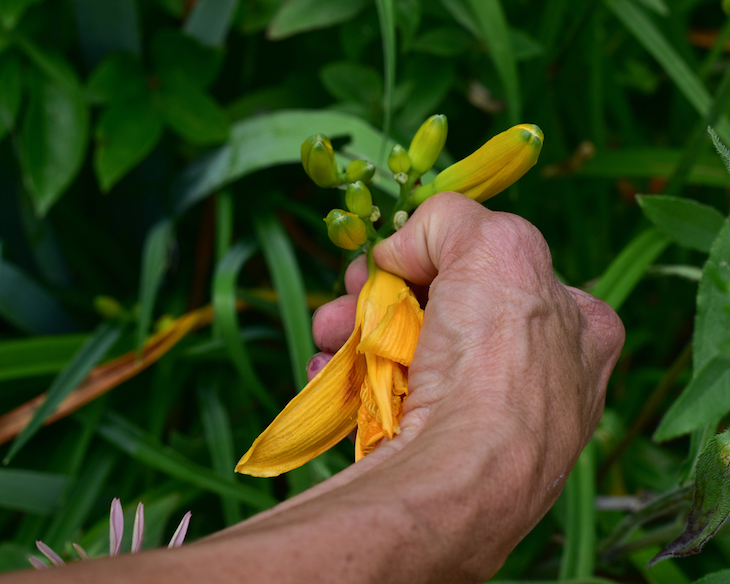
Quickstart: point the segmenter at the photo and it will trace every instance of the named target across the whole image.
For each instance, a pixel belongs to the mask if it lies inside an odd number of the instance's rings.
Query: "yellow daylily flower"
[[[542,147],[544,136],[540,128],[533,124],[522,124],[513,127],[493,137],[475,152],[439,173],[433,181],[416,189],[411,197],[415,207],[437,192],[450,191],[462,193],[480,203],[501,192],[520,178],[536,163]]]
[[[403,403],[408,393],[408,368],[413,357],[423,319],[423,312],[413,293],[402,279],[379,268],[368,253],[369,277],[358,298],[355,329],[345,344],[318,374],[284,409],[254,442],[250,449],[237,463],[236,472],[263,477],[277,476],[302,465],[335,445],[357,427],[356,460],[372,452],[384,437],[391,439],[398,433]]]

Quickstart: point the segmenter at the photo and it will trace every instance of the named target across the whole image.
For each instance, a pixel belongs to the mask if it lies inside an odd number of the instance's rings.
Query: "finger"
[[[322,351],[334,353],[341,348],[353,332],[355,324],[355,316],[357,304],[357,298],[353,293],[340,297],[320,307],[313,316],[312,331],[315,343]]]
[[[367,280],[368,276],[367,258],[365,254],[363,254],[354,259],[347,268],[344,279],[346,289],[347,293],[357,295]]]
[[[308,382],[312,380],[324,367],[332,358],[334,354],[321,352],[316,354],[308,361],[306,369],[307,377]]]

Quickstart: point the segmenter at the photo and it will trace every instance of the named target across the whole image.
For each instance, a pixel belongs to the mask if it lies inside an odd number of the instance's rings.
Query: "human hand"
[[[464,498],[471,513],[464,525],[453,528],[471,536],[464,541],[465,552],[481,532],[502,559],[553,504],[578,456],[591,437],[603,410],[606,385],[625,338],[622,324],[611,307],[584,292],[560,284],[554,277],[548,245],[535,227],[515,215],[491,212],[459,194],[445,193],[426,200],[404,227],[374,249],[374,258],[381,267],[417,285],[429,286],[424,322],[409,373],[409,396],[405,403],[400,435],[380,446],[370,457],[409,465],[409,475]],[[359,258],[348,269],[345,281],[348,295],[320,308],[313,321],[314,341],[326,353],[312,359],[308,373],[313,376],[352,333],[357,294],[368,276],[365,262]],[[493,558],[485,559],[484,542],[467,554],[476,574],[487,575],[495,569]],[[442,480],[446,469],[471,484],[469,492]],[[409,451],[406,462],[395,453]]]

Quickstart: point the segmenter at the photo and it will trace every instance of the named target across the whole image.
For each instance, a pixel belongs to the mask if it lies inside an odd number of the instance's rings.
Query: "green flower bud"
[[[348,166],[346,173],[346,178],[348,183],[353,183],[357,181],[362,181],[366,183],[370,182],[375,172],[375,168],[373,164],[365,160],[353,160]]]
[[[346,205],[349,211],[361,217],[369,217],[372,211],[372,197],[369,190],[362,181],[358,181],[349,185],[346,192],[345,199]]]
[[[445,144],[448,130],[447,118],[441,114],[430,116],[421,126],[415,135],[412,141],[408,151],[411,163],[411,168],[412,172],[418,175],[422,175],[430,169],[436,161]]]
[[[303,166],[306,173],[318,186],[327,188],[336,186],[339,182],[337,167],[335,160],[334,153],[330,140],[324,134],[316,134],[306,139],[301,147],[301,157]]]
[[[328,235],[331,241],[338,247],[349,250],[356,250],[367,241],[366,228],[365,224],[356,214],[337,209],[332,209],[324,220],[327,226]]]
[[[391,151],[388,158],[388,165],[391,171],[395,174],[408,173],[411,167],[411,161],[408,153],[401,145],[396,144]]]
[[[123,314],[124,309],[116,299],[112,297],[103,295],[99,295],[94,298],[94,307],[98,314],[108,319],[113,319],[117,318]]]

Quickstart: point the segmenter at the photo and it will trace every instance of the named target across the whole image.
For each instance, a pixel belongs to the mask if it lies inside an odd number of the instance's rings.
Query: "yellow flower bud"
[[[412,199],[415,205],[422,203],[425,199],[439,192],[448,191],[460,192],[479,202],[483,201],[501,192],[520,178],[536,163],[542,147],[544,136],[540,128],[533,124],[522,124],[513,127],[495,136],[475,152],[439,173],[433,182],[418,188],[413,194]]]
[[[444,147],[448,131],[448,126],[446,117],[441,114],[430,116],[420,127],[413,139],[409,148],[408,152],[410,159],[412,172],[420,176],[426,172],[433,166]]]
[[[356,250],[366,242],[367,238],[366,231],[366,227],[363,221],[355,214],[338,209],[332,209],[324,220],[326,222],[328,235],[331,241],[336,245],[341,248],[349,250]]]
[[[369,217],[372,212],[372,197],[369,190],[362,181],[356,181],[348,186],[345,197],[346,205],[349,211],[361,217]]]
[[[353,183],[357,181],[362,181],[366,183],[370,182],[375,172],[375,168],[373,164],[365,160],[353,160],[348,166],[346,173],[346,178],[348,183]]]
[[[327,188],[336,186],[339,182],[337,167],[335,160],[334,153],[330,140],[324,134],[316,134],[306,139],[301,147],[301,157],[303,166],[306,173],[318,186]]]
[[[391,151],[388,158],[388,165],[391,171],[395,174],[408,173],[411,167],[411,163],[408,152],[400,145],[396,144]]]

